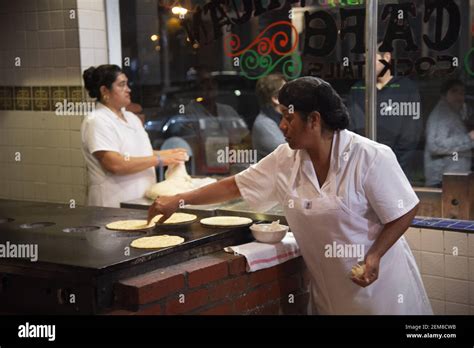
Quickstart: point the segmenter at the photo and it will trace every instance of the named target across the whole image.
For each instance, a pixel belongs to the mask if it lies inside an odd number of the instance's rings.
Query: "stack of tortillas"
[[[165,180],[151,186],[145,193],[146,197],[153,199],[164,196],[171,196],[193,190],[217,181],[216,179],[210,178],[193,178],[188,175],[184,162],[183,163],[169,165],[165,175]]]
[[[141,230],[153,228],[162,216],[163,215],[158,215],[153,218],[148,225],[146,220],[125,220],[117,221],[107,224],[106,227],[107,229],[116,230],[126,231]],[[188,223],[196,220],[197,216],[192,214],[182,213],[175,213],[163,223],[167,225],[180,224]]]
[[[200,223],[206,226],[215,227],[233,227],[244,226],[252,224],[253,220],[249,218],[236,216],[217,216],[201,219]]]
[[[178,245],[184,242],[184,238],[178,236],[162,235],[160,236],[153,236],[140,238],[132,241],[131,246],[137,248],[147,249],[164,248],[173,246]]]

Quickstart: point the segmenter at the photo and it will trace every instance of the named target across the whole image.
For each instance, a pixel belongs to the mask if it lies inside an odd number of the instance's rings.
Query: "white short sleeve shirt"
[[[84,120],[81,127],[82,149],[85,158],[88,171],[88,205],[112,207],[121,207],[119,203],[143,197],[147,189],[156,182],[155,168],[150,168],[138,173],[127,175],[114,175],[104,170],[93,154],[98,151],[112,151],[117,152],[124,156],[135,157],[153,156],[153,150],[148,135],[138,117],[132,113],[122,110],[127,122],[125,122],[102,104],[98,103],[96,110],[87,116]]]
[[[415,207],[419,200],[402,170],[392,150],[388,147],[346,130],[342,130],[334,133],[330,167],[325,184],[320,188],[310,159],[305,150],[293,150],[286,144],[282,144],[273,152],[256,164],[236,175],[236,182],[242,196],[254,209],[262,211],[269,209],[277,202],[283,205],[288,194],[296,195],[304,199],[311,199],[319,195],[328,195],[334,192],[351,211],[377,223],[385,224],[402,216]],[[290,192],[291,188],[290,177],[292,169],[296,165],[300,166],[295,179],[296,185],[296,192]]]

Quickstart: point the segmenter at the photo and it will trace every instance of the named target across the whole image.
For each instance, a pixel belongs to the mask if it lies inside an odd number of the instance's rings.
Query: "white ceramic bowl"
[[[257,241],[265,243],[277,243],[281,241],[285,236],[288,231],[289,227],[284,225],[278,224],[276,225],[277,229],[275,229],[275,226],[270,227],[272,224],[266,223],[264,224],[253,224],[250,228],[252,234]]]

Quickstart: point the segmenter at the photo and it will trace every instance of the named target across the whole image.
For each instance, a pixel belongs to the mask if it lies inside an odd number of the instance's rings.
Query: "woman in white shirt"
[[[313,304],[318,314],[433,314],[415,260],[403,235],[415,216],[419,201],[390,148],[346,130],[349,121],[347,110],[339,96],[327,82],[314,77],[303,77],[285,84],[279,92],[279,99],[284,113],[280,125],[288,144],[283,144],[255,165],[236,175],[194,191],[171,197],[158,198],[149,209],[149,219],[163,212],[163,221],[177,209],[181,199],[187,204],[208,204],[241,197],[257,210],[263,210],[278,202],[283,205],[285,216],[298,243],[311,276]],[[349,277],[352,266],[358,262],[361,257],[365,262],[365,271],[361,278]],[[343,248],[344,254],[327,251],[335,246]],[[362,250],[362,255],[354,254],[353,250]]]
[[[153,151],[148,135],[138,117],[124,108],[131,103],[127,77],[117,65],[101,65],[96,68],[92,67],[84,71],[83,76],[86,88],[91,98],[97,98],[96,109],[84,119],[81,129],[82,150],[86,160],[89,181],[88,190],[88,205],[111,207],[120,207],[120,203],[126,201],[143,197],[146,190],[156,182],[155,166],[167,165],[187,160],[186,149],[177,149],[162,151]]]

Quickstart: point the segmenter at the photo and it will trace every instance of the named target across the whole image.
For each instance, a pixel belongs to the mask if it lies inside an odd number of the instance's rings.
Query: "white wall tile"
[[[423,251],[436,252],[444,253],[444,244],[443,231],[437,230],[425,229],[421,229],[421,247]]]
[[[64,29],[65,28],[64,19],[65,12],[62,10],[58,11],[54,11],[50,12],[50,19],[51,29],[60,30]]]
[[[68,148],[66,149],[59,149],[59,159],[60,165],[65,166],[70,166],[71,164],[70,153],[70,149]]]
[[[38,20],[38,13],[36,12],[27,12],[29,13],[25,13],[26,26],[26,30],[28,30],[35,31],[39,29]]]
[[[34,183],[34,185],[35,199],[41,201],[47,201],[48,199],[48,185],[45,183]]]
[[[468,252],[468,244],[467,233],[456,232],[444,231],[444,247],[445,253],[453,255],[455,254],[463,256],[467,256]]]
[[[61,0],[50,0],[50,10],[59,10],[63,9],[63,1]]]
[[[69,8],[67,9],[66,9],[63,17],[64,19],[64,27],[68,29],[78,29],[78,25],[79,21],[78,20],[79,12],[77,9],[73,8]]]
[[[74,167],[85,167],[85,161],[81,150],[71,149],[71,165]]]
[[[48,189],[47,198],[49,202],[61,202],[61,186],[58,184],[48,184]]]
[[[79,41],[81,49],[88,48],[93,48],[94,46],[94,37],[95,31],[92,29],[84,29],[80,28],[79,31]]]
[[[468,258],[463,256],[459,256],[445,255],[445,276],[449,278],[455,278],[457,279],[468,280],[469,276],[468,271]]]
[[[465,281],[446,278],[445,281],[445,300],[447,301],[459,303],[464,304],[469,304],[469,282]]]
[[[39,58],[40,66],[44,68],[45,67],[52,67],[53,65],[53,51],[50,49],[40,49],[39,52]],[[50,40],[50,38],[47,39]]]
[[[72,183],[75,185],[82,185],[86,186],[87,184],[87,172],[85,168],[75,167],[73,167],[71,171],[72,179]]]
[[[32,182],[25,182],[23,183],[24,187],[24,199],[27,200],[34,200],[35,198],[35,184]]]
[[[468,243],[469,255],[470,257],[474,257],[474,233],[469,233],[468,236]]]
[[[443,277],[439,277],[427,275],[422,275],[422,279],[427,293],[430,299],[445,300],[445,280]]]
[[[445,313],[445,301],[430,299],[430,301],[433,311],[434,315],[444,315]]]
[[[93,42],[93,46],[94,48],[105,49],[107,48],[107,45],[106,32],[102,30],[96,30],[94,31]]]
[[[470,305],[474,306],[474,282],[470,281],[469,284],[469,301]]]
[[[41,30],[49,30],[51,29],[50,18],[49,13],[47,12],[39,12],[37,13],[38,29]]]
[[[468,258],[469,279],[469,280],[474,281],[474,258]]]
[[[87,190],[86,186],[80,185],[72,185],[72,196],[74,200],[75,198],[76,204],[80,205],[84,205],[86,204],[87,196]]]
[[[455,303],[453,303],[446,301],[446,305],[445,303],[446,309],[446,315],[469,315],[469,306],[467,305]]]
[[[421,250],[421,232],[419,228],[416,228],[410,227],[405,233],[404,235],[406,238],[409,245],[412,250]]]
[[[94,61],[95,65],[109,64],[108,63],[108,57],[107,50],[105,49],[94,49]]]
[[[427,252],[421,251],[421,274],[433,275],[443,277],[445,274],[445,265],[444,254]]]
[[[65,33],[65,42],[66,48],[79,48],[79,33],[77,29],[69,29],[64,31]]]
[[[55,49],[53,53],[55,56],[59,50],[55,50],[59,48],[62,49],[66,47],[65,42],[65,32],[62,30],[54,30],[50,32],[52,48],[54,48]]]
[[[81,65],[84,66],[88,67],[96,65],[95,64],[94,53],[94,49],[90,48],[81,48],[81,54],[80,52],[81,60]]]

